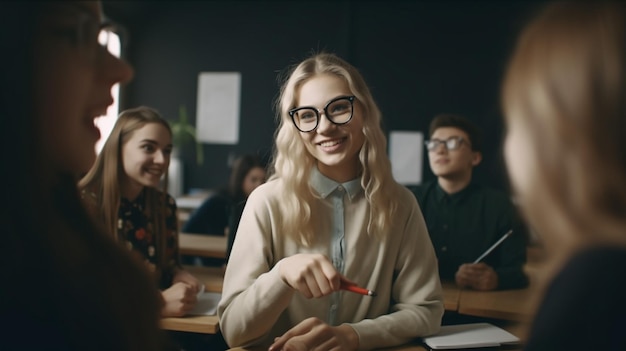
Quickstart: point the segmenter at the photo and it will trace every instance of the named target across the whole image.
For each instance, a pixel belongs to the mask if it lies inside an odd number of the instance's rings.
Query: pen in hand
[[[478,263],[483,259],[500,244],[507,238],[512,234],[512,230],[509,230],[508,232],[503,235],[500,239],[489,248],[480,256],[472,263],[474,264]]]
[[[376,292],[360,287],[354,284],[349,283],[342,280],[340,284],[340,289],[344,290],[363,295],[375,297],[377,295]]]

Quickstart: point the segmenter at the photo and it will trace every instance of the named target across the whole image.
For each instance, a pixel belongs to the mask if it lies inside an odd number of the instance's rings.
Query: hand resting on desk
[[[181,282],[179,282],[174,284],[169,288],[161,292],[164,300],[164,305],[162,309],[162,317],[182,317],[194,307],[197,301],[197,292],[191,285]]]
[[[459,268],[455,275],[455,279],[456,283],[459,287],[485,291],[497,289],[498,283],[498,276],[492,267],[482,262],[474,264],[470,263],[462,264]]]
[[[269,347],[269,351],[296,351],[319,350],[356,350],[358,347],[358,337],[353,328],[348,325],[330,326],[317,318],[308,318],[292,328],[280,337],[275,338],[274,343]]]
[[[204,285],[187,271],[183,270],[178,270],[173,279],[173,285],[169,288],[163,291],[162,294],[164,301],[162,312],[162,317],[180,317],[188,313],[196,305],[198,293],[204,290]]]
[[[204,285],[200,281],[187,271],[183,269],[178,269],[175,274],[172,281],[173,284],[180,282],[184,283],[191,286],[195,291],[197,293],[204,290]]]

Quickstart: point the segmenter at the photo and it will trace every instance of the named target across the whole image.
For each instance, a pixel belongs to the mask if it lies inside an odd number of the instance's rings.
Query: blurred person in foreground
[[[112,29],[111,24],[104,21],[100,1],[68,2],[21,2],[0,2],[0,37],[3,47],[3,71],[1,81],[2,158],[12,170],[3,172],[7,204],[0,213],[2,232],[0,263],[5,269],[0,290],[0,315],[5,321],[0,331],[0,348],[10,350],[159,350],[166,346],[165,338],[159,327],[161,300],[146,270],[93,223],[82,205],[76,185],[79,177],[90,168],[95,158],[95,144],[101,135],[93,121],[112,103],[111,88],[115,83],[130,81],[133,72],[130,66],[108,52],[98,35]]]
[[[622,303],[626,291],[626,9],[623,2],[556,2],[549,4],[522,32],[506,74],[503,90],[503,102],[507,128],[505,151],[508,172],[525,216],[541,238],[550,258],[546,290],[535,317],[525,349],[530,351],[545,350],[626,350],[626,304]]]

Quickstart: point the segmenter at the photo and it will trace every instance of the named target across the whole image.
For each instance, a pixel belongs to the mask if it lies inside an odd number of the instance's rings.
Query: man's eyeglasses
[[[356,96],[340,96],[329,101],[323,109],[323,112],[329,121],[337,125],[342,125],[347,123],[353,118],[353,103]],[[303,107],[299,107],[288,111],[296,128],[302,132],[310,132],[314,130],[318,127],[322,112],[315,107],[305,106]]]
[[[445,140],[433,139],[425,141],[425,145],[428,151],[434,151],[438,149],[439,145],[443,144],[447,150],[455,150],[461,147],[461,146],[465,141],[462,137],[458,136],[454,136]]]

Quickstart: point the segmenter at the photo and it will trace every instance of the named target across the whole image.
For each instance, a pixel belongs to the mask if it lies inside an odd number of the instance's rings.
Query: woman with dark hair
[[[259,157],[251,154],[245,154],[236,159],[233,165],[228,185],[220,189],[215,193],[209,196],[190,217],[183,227],[182,231],[188,233],[197,233],[215,235],[229,235],[228,241],[227,258],[230,252],[241,214],[247,198],[253,190],[265,181],[266,175],[265,166]],[[184,257],[183,261],[187,264],[193,263],[194,259],[189,257]],[[203,264],[208,265],[214,264],[213,260],[202,259]]]
[[[129,65],[109,53],[98,36],[112,27],[103,20],[100,2],[21,2],[0,2],[0,37],[5,55],[0,87],[2,158],[12,170],[3,172],[7,204],[0,213],[2,232],[0,263],[5,268],[0,289],[0,315],[5,321],[0,333],[0,348],[30,350],[163,350],[165,339],[159,327],[161,300],[146,270],[106,234],[102,228],[93,223],[82,206],[76,184],[79,176],[89,169],[95,158],[95,144],[100,136],[93,119],[103,114],[112,102],[111,87],[116,83],[130,80],[133,73]]]
[[[235,160],[232,169],[228,185],[220,189],[215,193],[208,197],[201,205],[190,217],[183,228],[183,232],[208,234],[215,235],[224,235],[229,225],[229,218],[231,206],[245,201],[248,195],[259,185],[265,181],[265,169],[259,158],[253,155],[244,155]]]

